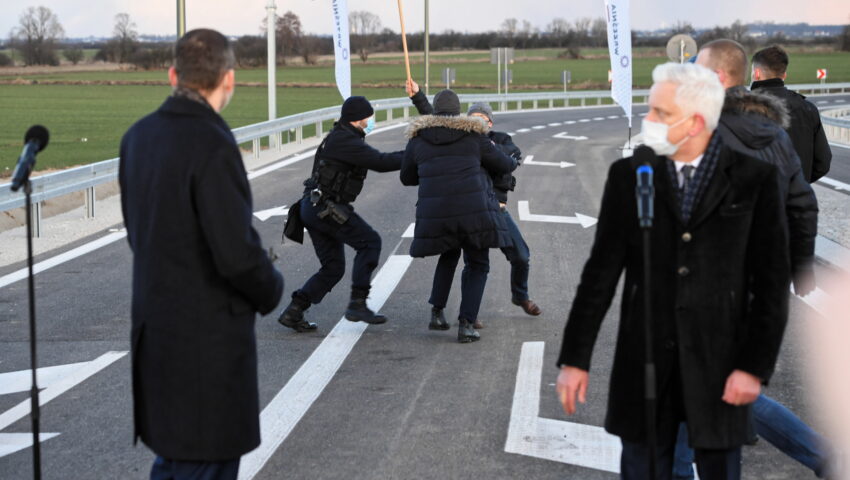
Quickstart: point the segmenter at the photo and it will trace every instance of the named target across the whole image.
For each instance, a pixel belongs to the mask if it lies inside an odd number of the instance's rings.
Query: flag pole
[[[407,78],[409,82],[412,78],[411,73],[409,56],[407,43],[406,38],[405,26],[404,17],[403,11],[402,0],[398,0],[398,5],[400,21],[401,29],[402,42],[404,54],[406,70]]]

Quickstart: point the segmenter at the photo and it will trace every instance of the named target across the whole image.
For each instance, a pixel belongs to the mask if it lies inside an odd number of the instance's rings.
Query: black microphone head
[[[42,151],[47,145],[49,141],[49,133],[47,129],[43,126],[39,125],[34,125],[28,129],[25,135],[24,144],[26,144],[33,140],[37,141],[38,145],[38,152]]]
[[[641,163],[648,163],[657,157],[657,156],[653,149],[645,145],[641,145],[635,148],[633,156],[637,160]]]

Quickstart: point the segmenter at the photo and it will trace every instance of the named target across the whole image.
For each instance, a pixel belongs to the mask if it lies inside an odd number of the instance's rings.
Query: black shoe
[[[304,319],[304,312],[306,309],[299,305],[294,300],[281,314],[278,319],[279,323],[298,332],[312,331],[317,329],[317,324],[315,323],[309,322]]]
[[[459,319],[458,338],[458,343],[468,343],[477,341],[480,339],[480,335],[473,327],[473,322],[470,322],[464,319]]]
[[[428,326],[429,330],[448,330],[450,327],[443,313],[443,308],[432,307],[431,314],[431,319]]]
[[[376,313],[367,307],[365,298],[352,298],[345,313],[346,320],[354,322],[362,321],[369,324],[382,324],[387,321],[387,317]]]

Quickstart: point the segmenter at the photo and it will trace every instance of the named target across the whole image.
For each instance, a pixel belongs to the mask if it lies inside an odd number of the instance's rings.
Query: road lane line
[[[817,181],[823,183],[832,187],[836,190],[841,190],[845,191],[850,192],[850,184],[838,181],[828,177],[822,177]]]
[[[831,146],[843,148],[848,149],[850,149],[850,145],[837,143],[833,142],[829,142],[830,147]]]
[[[280,446],[317,399],[332,379],[369,324],[359,322],[350,322],[342,318],[301,367],[263,410],[260,417],[262,443],[257,449],[242,457],[240,466],[239,480],[253,479]],[[396,287],[412,262],[412,257],[405,255],[391,255],[374,278],[368,302],[371,309],[379,311]]]

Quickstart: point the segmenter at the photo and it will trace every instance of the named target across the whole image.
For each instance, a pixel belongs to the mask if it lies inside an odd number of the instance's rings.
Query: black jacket
[[[792,272],[795,276],[812,268],[817,230],[818,204],[813,190],[804,177],[798,157],[788,136],[781,127],[790,122],[786,110],[781,102],[774,97],[768,95],[748,92],[744,87],[734,87],[727,90],[726,97],[717,131],[722,135],[724,142],[733,149],[768,162],[778,167],[781,194],[785,200],[784,206],[787,218]]]
[[[752,91],[765,93],[776,97],[784,101],[790,115],[790,124],[785,129],[791,139],[795,149],[799,156],[804,176],[808,182],[813,183],[828,173],[831,164],[832,154],[822,124],[818,108],[798,93],[787,89],[782,79],[777,78],[753,82],[751,86]]]
[[[497,199],[501,203],[507,203],[508,199],[508,192],[514,190],[516,183],[516,179],[511,173],[491,172],[487,172],[490,173]],[[518,167],[521,163],[522,155],[520,150],[513,142],[511,136],[504,132],[497,132],[492,130],[488,130],[487,135],[504,153],[517,161]],[[415,107],[420,115],[429,115],[433,114],[433,108],[428,100],[426,95],[420,89],[411,99]]]
[[[372,147],[365,142],[365,135],[363,131],[345,122],[341,123],[337,122],[317,150],[316,159],[327,158],[359,168],[381,172],[399,171],[404,152],[400,151],[389,153],[383,153]],[[309,178],[305,183],[305,195],[315,187]],[[318,167],[318,160],[313,164],[313,174]]]
[[[252,224],[252,195],[239,149],[225,121],[209,107],[188,99],[171,97],[156,111],[134,124],[121,141],[119,175],[123,216],[133,257],[132,331],[131,338],[135,434],[157,454],[172,459],[203,461],[233,460],[260,444],[257,363],[254,326],[256,312],[268,313],[276,307],[283,291],[283,278],[270,261]]]
[[[492,182],[488,172],[508,173],[516,168],[516,161],[505,155],[484,135],[486,127],[482,120],[472,117],[428,116],[416,118],[407,130],[408,142],[400,174],[403,185],[419,185],[414,236],[409,255],[416,257],[436,255],[459,247],[482,248],[496,248],[511,245],[510,237],[493,190]]]
[[[697,448],[724,449],[742,445],[751,438],[750,407],[734,407],[721,401],[727,377],[737,368],[767,381],[773,372],[787,317],[789,265],[787,259],[787,235],[775,167],[722,146],[716,170],[687,225],[681,222],[675,191],[663,156],[653,160],[656,205],[651,244],[651,257],[653,261],[651,294],[654,350],[659,394],[664,392],[678,363],[691,443]],[[616,161],[610,169],[602,200],[594,243],[581,277],[565,330],[558,364],[589,370],[595,341],[624,269],[625,279],[605,426],[607,431],[631,442],[645,442],[644,389],[643,281],[642,232],[637,222],[635,192],[637,162],[632,157]]]

